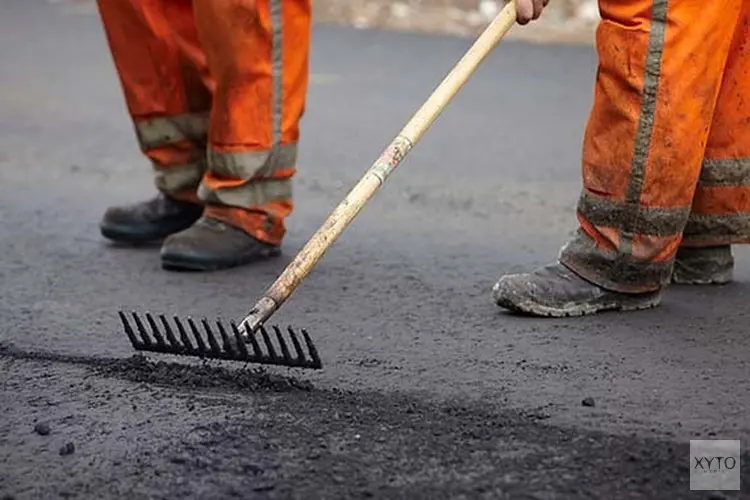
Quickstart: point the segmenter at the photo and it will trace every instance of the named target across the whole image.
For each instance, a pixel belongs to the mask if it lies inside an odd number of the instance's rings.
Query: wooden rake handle
[[[503,8],[410,120],[327,219],[243,320],[239,328],[244,335],[255,332],[288,298],[308,275],[345,229],[425,133],[486,57],[499,43],[516,21],[516,0],[509,0]]]

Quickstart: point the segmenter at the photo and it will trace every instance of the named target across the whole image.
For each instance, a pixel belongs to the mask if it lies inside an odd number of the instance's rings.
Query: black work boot
[[[201,215],[204,207],[193,203],[175,200],[160,192],[158,195],[150,200],[129,205],[112,207],[108,208],[100,224],[101,234],[108,239],[119,242],[136,243],[144,243],[160,240],[172,234],[190,227]]]
[[[672,278],[672,282],[678,284],[728,284],[733,278],[734,260],[730,244],[721,246],[705,247],[696,248],[684,247],[679,248],[676,257]]]
[[[492,288],[493,297],[497,305],[515,312],[539,316],[559,317],[588,315],[604,311],[629,311],[656,307],[661,301],[661,291],[635,294],[614,292],[603,289],[583,279],[561,264],[555,263],[540,268],[532,272],[503,276]]]
[[[172,235],[165,240],[161,250],[162,265],[163,269],[206,271],[234,267],[270,257],[280,255],[280,248],[260,241],[241,230],[216,219],[202,216],[193,226],[179,233]]]

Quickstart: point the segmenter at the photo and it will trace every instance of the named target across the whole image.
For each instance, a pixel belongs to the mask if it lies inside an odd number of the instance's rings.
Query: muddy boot
[[[100,224],[100,231],[103,236],[114,241],[132,243],[144,243],[159,240],[189,227],[202,215],[203,207],[196,204],[175,200],[160,193],[151,200],[130,205],[112,207],[108,208]]]
[[[730,244],[721,246],[693,248],[685,247],[678,250],[671,282],[678,284],[725,284],[731,282],[733,275],[734,261]]]
[[[493,287],[493,297],[497,305],[515,312],[539,316],[559,317],[588,315],[600,312],[617,310],[628,311],[655,307],[660,303],[661,291],[638,294],[619,293],[605,290],[581,278],[561,264],[557,263],[545,266],[530,273],[503,276]]]
[[[191,227],[166,239],[161,250],[162,267],[166,269],[204,271],[235,267],[270,257],[280,255],[280,248],[261,242],[243,231],[213,218],[202,217]]]

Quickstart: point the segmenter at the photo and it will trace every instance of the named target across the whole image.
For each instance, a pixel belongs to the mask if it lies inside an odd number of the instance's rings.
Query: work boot
[[[555,263],[540,268],[532,272],[503,276],[492,288],[493,297],[497,305],[515,312],[539,316],[559,317],[587,315],[605,311],[629,311],[656,307],[661,301],[661,291],[635,294],[614,292],[603,289],[583,279],[561,264]]]
[[[270,257],[280,255],[280,247],[262,242],[245,232],[216,219],[203,216],[193,226],[179,233],[169,236],[165,241],[161,250],[162,265],[163,269],[206,271],[234,267]]]
[[[197,204],[176,200],[160,193],[150,200],[129,205],[112,207],[108,208],[100,225],[101,234],[108,239],[119,242],[138,243],[144,243],[159,240],[189,227],[200,217],[203,211],[203,207]]]
[[[730,244],[719,246],[694,248],[686,247],[678,248],[671,282],[678,284],[727,284],[733,279],[734,260]]]

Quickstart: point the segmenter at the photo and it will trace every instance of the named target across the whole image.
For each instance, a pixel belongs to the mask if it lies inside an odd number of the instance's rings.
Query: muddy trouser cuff
[[[297,156],[297,144],[284,144],[265,151],[231,152],[222,152],[210,149],[208,154],[209,172],[203,179],[198,188],[198,197],[208,204],[255,210],[275,202],[290,202],[292,198],[291,178],[295,171]]]
[[[206,165],[205,161],[199,161],[186,164],[163,166],[153,163],[154,175],[154,185],[160,191],[172,197],[180,199],[188,198],[197,200],[196,191],[206,170]]]
[[[605,289],[616,292],[631,293],[650,292],[655,291],[667,285],[671,277],[674,261],[652,263],[636,260],[632,256],[612,250],[597,247],[594,241],[580,227],[575,236],[563,246],[558,257],[559,262],[584,279]]]
[[[296,172],[297,148],[296,142],[274,146],[267,150],[245,151],[224,151],[209,149],[208,156],[209,170],[202,180],[198,189],[198,196],[207,206],[206,215],[220,220],[244,231],[259,240],[274,245],[280,245],[286,231],[284,221],[291,213],[293,208],[292,191],[292,178]]]
[[[712,215],[700,214],[691,214],[685,229],[682,245],[688,247],[698,247],[715,246],[750,243],[750,214],[746,213]]]
[[[208,111],[200,113],[188,113],[135,120],[134,126],[136,135],[141,151],[151,160],[155,175],[154,184],[158,190],[174,198],[198,202],[196,191],[207,169],[208,163],[206,148],[209,115]]]

